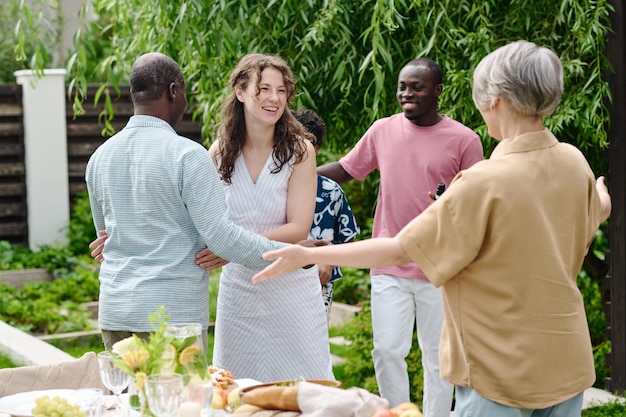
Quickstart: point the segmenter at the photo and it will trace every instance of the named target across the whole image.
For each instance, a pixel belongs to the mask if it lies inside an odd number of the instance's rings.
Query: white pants
[[[410,401],[410,389],[406,361],[412,345],[414,326],[417,325],[418,344],[422,352],[422,364],[424,371],[424,387],[422,411],[425,417],[449,417],[450,413],[454,386],[441,378],[439,371],[439,344],[444,316],[440,290],[427,281],[403,278],[389,275],[373,275],[371,281],[371,303],[374,349],[372,353],[377,381],[381,397],[387,399],[392,407],[401,403]]]

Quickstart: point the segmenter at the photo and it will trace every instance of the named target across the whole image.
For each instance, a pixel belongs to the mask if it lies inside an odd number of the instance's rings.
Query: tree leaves
[[[482,120],[471,99],[471,73],[481,58],[498,47],[515,40],[524,39],[553,48],[563,61],[566,90],[561,105],[546,123],[560,133],[560,139],[574,143],[586,152],[597,172],[605,169],[601,151],[609,145],[607,133],[609,90],[602,74],[610,68],[604,51],[612,8],[607,0],[513,0],[507,1],[437,0],[224,0],[209,2],[202,0],[93,0],[93,13],[99,17],[93,24],[83,20],[82,31],[75,39],[76,52],[68,66],[75,109],[80,111],[87,81],[96,79],[114,87],[127,80],[131,65],[138,55],[150,51],[162,51],[181,63],[188,83],[191,106],[203,122],[205,136],[209,142],[214,138],[215,124],[220,120],[220,107],[228,75],[239,59],[248,52],[278,54],[287,59],[298,78],[299,90],[293,106],[306,106],[315,110],[326,120],[329,130],[326,148],[341,154],[356,142],[374,120],[399,112],[395,97],[397,75],[404,63],[416,57],[430,57],[444,68],[444,92],[440,101],[440,111],[475,129],[481,134],[488,154],[492,144]],[[25,8],[22,20],[18,22],[18,51],[25,51],[23,34],[36,23]],[[45,57],[37,50],[31,64],[40,66]]]

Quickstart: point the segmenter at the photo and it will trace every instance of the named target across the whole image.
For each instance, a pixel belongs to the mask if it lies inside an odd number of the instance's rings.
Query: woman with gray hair
[[[543,126],[543,118],[551,114],[559,103],[563,89],[562,66],[554,51],[525,41],[517,41],[500,48],[483,58],[474,72],[473,98],[493,138],[499,141],[490,158],[460,173],[441,197],[393,238],[371,239],[349,244],[317,248],[291,246],[267,253],[264,259],[278,259],[252,279],[257,282],[312,263],[365,267],[395,265],[415,261],[435,285],[441,287],[444,300],[445,318],[440,350],[441,376],[456,385],[456,417],[580,416],[584,390],[592,385],[595,379],[592,349],[582,297],[575,280],[598,226],[610,215],[611,201],[603,177],[596,179],[582,153],[572,145],[561,142]]]

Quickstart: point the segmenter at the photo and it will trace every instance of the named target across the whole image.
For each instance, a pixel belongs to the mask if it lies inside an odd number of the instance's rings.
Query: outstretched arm
[[[364,268],[397,265],[412,262],[400,245],[398,240],[394,238],[376,238],[356,242],[312,248],[307,248],[297,245],[293,245],[277,250],[264,253],[263,258],[267,260],[277,260],[252,277],[252,281],[255,283],[289,273],[308,264],[323,264],[347,266],[359,268]]]
[[[346,172],[339,162],[331,162],[318,167],[317,168],[317,173],[333,180],[340,184],[344,183],[353,179],[351,175]]]
[[[308,141],[303,141],[307,147],[307,156],[294,167],[289,182],[287,196],[287,216],[286,223],[278,227],[263,233],[264,237],[276,241],[290,243],[295,243],[306,238],[310,229],[315,207],[315,199],[317,184],[317,179],[313,145]],[[228,261],[214,254],[209,248],[203,250],[196,255],[196,264],[209,271],[225,266]],[[216,140],[208,151],[213,158],[214,162],[218,146]]]

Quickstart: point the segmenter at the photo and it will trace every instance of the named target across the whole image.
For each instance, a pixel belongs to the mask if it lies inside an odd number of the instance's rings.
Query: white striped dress
[[[223,267],[220,282],[215,330],[213,365],[230,370],[236,378],[250,378],[263,382],[298,378],[319,379],[334,379],[329,348],[327,321],[316,267],[307,270],[302,269],[288,275],[252,285],[251,277],[256,272],[239,264],[231,263]],[[260,234],[285,224],[286,220],[287,190],[292,169],[286,165],[276,175],[269,172],[273,162],[270,154],[255,184],[251,178],[241,154],[236,162],[231,185],[225,185],[226,200],[230,216],[234,223]]]

